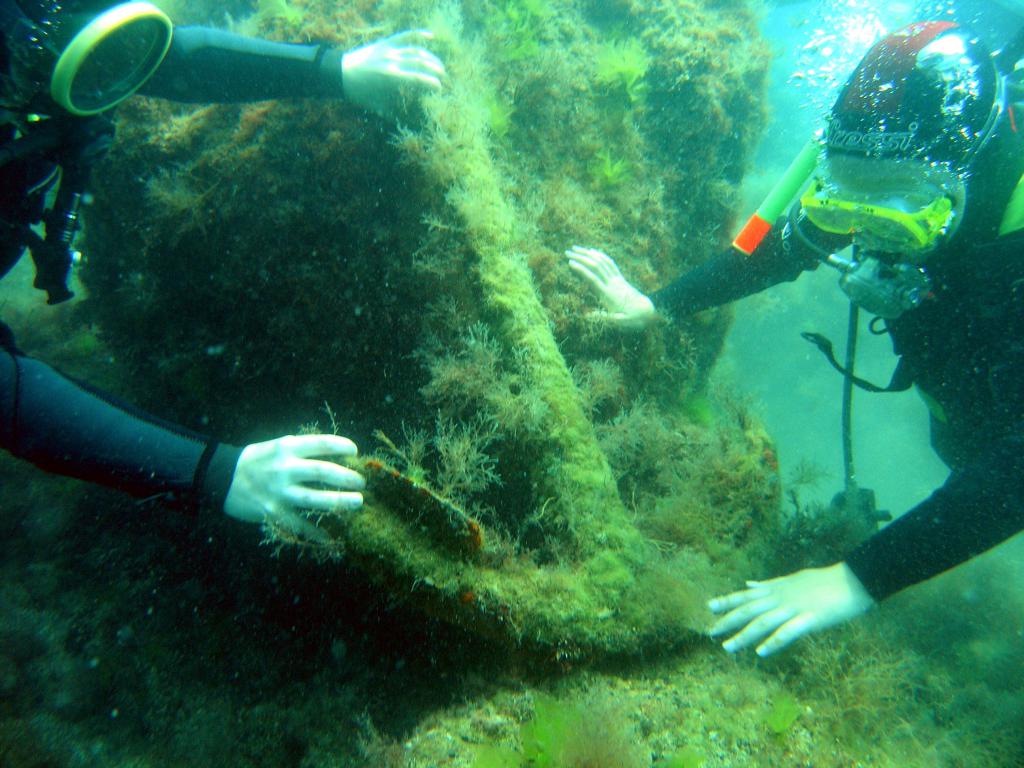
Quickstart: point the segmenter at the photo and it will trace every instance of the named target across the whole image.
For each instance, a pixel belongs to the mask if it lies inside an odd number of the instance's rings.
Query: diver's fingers
[[[606,281],[621,276],[621,272],[611,257],[599,250],[576,245],[566,252],[570,259],[585,263]]]
[[[303,435],[290,435],[279,439],[280,447],[294,457],[301,457],[305,458],[317,456],[321,457],[336,456],[348,457],[357,455],[358,451],[356,444],[351,440],[340,435],[328,434],[305,434]]]
[[[313,489],[303,486],[291,486],[282,493],[285,501],[297,509],[307,509],[325,512],[344,512],[358,510],[363,505],[363,497],[361,493],[355,492],[345,492]]]
[[[409,84],[422,85],[433,90],[440,89],[442,85],[440,79],[435,75],[421,72],[417,72],[402,68],[395,69],[395,74],[399,76]]]
[[[710,630],[711,636],[717,636],[729,633],[747,624],[755,618],[778,607],[776,599],[765,596],[741,605],[728,613],[716,622]]]
[[[817,618],[813,613],[805,612],[794,617],[781,626],[756,648],[756,653],[762,657],[766,657],[786,647],[799,638],[813,631],[816,627]]]
[[[387,38],[382,41],[393,47],[421,45],[433,39],[435,35],[430,30],[424,29],[412,29],[396,33]]]
[[[431,73],[439,77],[444,76],[446,72],[443,64],[439,58],[426,49],[418,47],[407,47],[391,51],[391,57],[408,69],[414,67],[419,70]]]
[[[774,631],[793,617],[795,611],[789,606],[781,606],[762,614],[750,622],[742,631],[723,643],[723,648],[730,653],[736,652],[752,645]]]
[[[723,596],[716,597],[708,602],[708,608],[714,613],[718,614],[726,612],[751,601],[764,596],[768,594],[768,590],[761,588],[754,588],[737,591]],[[747,582],[748,588],[752,582]]]
[[[574,271],[583,277],[595,287],[598,291],[603,293],[608,282],[586,262],[579,261],[574,258],[570,258],[569,267]]]
[[[354,470],[331,461],[311,459],[302,459],[296,461],[290,466],[286,477],[288,483],[297,484],[319,484],[342,490],[355,491],[362,491],[365,487],[365,480],[359,473]]]

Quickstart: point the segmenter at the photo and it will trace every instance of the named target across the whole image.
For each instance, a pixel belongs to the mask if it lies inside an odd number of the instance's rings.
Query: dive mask
[[[831,234],[850,235],[859,246],[878,253],[898,254],[917,264],[955,229],[963,209],[963,181],[947,167],[908,159],[883,159],[854,156],[832,156],[825,161],[825,174],[816,178],[800,200],[804,213],[814,226]]]
[[[72,114],[80,116],[95,115],[111,108],[132,94],[150,78],[162,61],[170,46],[173,32],[172,22],[160,9],[148,2],[119,3],[97,14],[79,15],[60,2],[17,3],[25,10],[25,19],[10,34],[13,77],[32,82],[39,91],[47,89],[53,101]]]

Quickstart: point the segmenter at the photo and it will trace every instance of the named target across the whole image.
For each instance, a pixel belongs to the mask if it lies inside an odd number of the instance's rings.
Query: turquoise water
[[[836,273],[823,268],[737,303],[737,318],[716,372],[757,403],[778,446],[784,477],[803,461],[821,467],[825,473],[813,486],[797,488],[801,503],[826,503],[843,485],[840,415],[841,380],[816,349],[798,336],[802,330],[822,332],[842,349],[846,334],[848,304],[836,284]],[[772,70],[773,128],[759,151],[758,171],[747,179],[748,205],[754,206],[783,164],[779,162],[817,126],[827,98],[808,94],[806,71],[827,63],[817,47],[808,55],[807,42],[856,18],[855,27],[866,17],[875,17],[890,29],[918,17],[921,12],[945,6],[950,16],[982,31],[996,47],[1024,24],[1024,3],[1008,2],[908,3],[829,3],[799,2],[775,4],[764,21],[766,33],[777,45],[778,56]],[[859,485],[875,490],[879,507],[899,516],[941,485],[949,471],[930,447],[927,409],[915,393],[884,394],[854,393],[853,447]],[[912,623],[915,611],[928,611],[936,601],[948,607],[947,626],[935,630],[947,633],[955,646],[959,632],[974,635],[970,647],[1020,642],[1024,620],[1021,586],[1024,581],[1024,543],[1019,535],[976,560],[895,601]],[[888,338],[870,335],[862,316],[857,371],[870,381],[887,383],[895,364]],[[856,61],[856,45],[834,54],[843,60],[836,70],[847,73]],[[988,637],[985,626],[998,614],[1007,620]],[[1020,695],[1020,675],[1009,686]]]
[[[814,488],[801,488],[802,501],[826,503],[844,485],[840,428],[841,379],[816,349],[798,335],[803,331],[819,332],[833,340],[838,351],[845,347],[848,303],[837,285],[838,273],[824,267],[737,303],[737,319],[719,370],[762,405],[768,427],[778,442],[783,473],[804,461],[820,466],[826,475]],[[769,11],[763,26],[777,53],[772,69],[769,96],[773,117],[752,174],[745,181],[745,196],[754,206],[808,135],[818,128],[838,88],[878,29],[894,29],[921,16],[921,10],[955,6],[951,3],[843,3],[795,2],[781,4]],[[927,411],[915,392],[877,395],[855,393],[854,452],[859,484],[875,490],[879,507],[899,514],[929,495],[944,479],[947,471],[928,445]],[[869,334],[863,315],[858,344],[857,370],[870,381],[886,384],[896,363],[887,337]],[[761,342],[765,337],[774,340],[770,348]]]
[[[840,425],[841,380],[814,347],[798,336],[802,331],[818,331],[834,341],[838,351],[845,347],[848,303],[837,285],[838,273],[821,267],[791,282],[737,302],[737,321],[729,337],[718,372],[759,403],[771,433],[778,442],[783,473],[804,461],[821,467],[825,475],[814,487],[800,489],[802,501],[826,502],[844,485]],[[818,127],[840,84],[878,29],[893,29],[919,18],[952,18],[982,32],[995,48],[1024,24],[1024,5],[1018,2],[810,2],[799,0],[770,5],[763,27],[777,54],[771,73],[770,98],[773,119],[743,191],[752,209],[807,136]],[[941,485],[949,471],[929,446],[927,409],[914,391],[881,395],[854,393],[854,459],[859,485],[875,490],[879,508],[898,515],[912,507]],[[872,336],[862,313],[858,345],[857,372],[880,385],[888,382],[896,363],[887,336]],[[773,339],[770,347],[762,343],[764,337]]]
[[[830,337],[841,350],[846,336],[848,304],[836,284],[836,273],[823,268],[737,303],[737,316],[718,372],[759,403],[773,437],[778,441],[783,474],[804,460],[823,467],[826,475],[813,487],[800,489],[801,500],[826,503],[843,484],[840,420],[841,380],[816,349],[798,336],[800,331],[813,330]],[[808,42],[821,38],[822,32],[880,26],[890,29],[937,12],[982,32],[995,48],[1024,25],[1024,5],[1016,0],[932,3],[810,2],[799,0],[772,5],[764,21],[765,34],[774,41],[778,55],[772,69],[773,124],[759,151],[758,170],[747,179],[745,193],[753,206],[783,164],[781,160],[820,124],[820,116],[835,95],[834,84],[856,64],[863,42],[836,47],[828,58],[817,45],[808,50]],[[859,485],[876,490],[878,506],[899,516],[941,485],[949,471],[929,446],[927,409],[915,392],[876,395],[857,391],[854,396],[854,453]],[[1006,597],[1012,614],[1010,623],[1024,624],[1018,595],[1024,568],[1024,544],[1018,536],[974,565],[974,578],[938,580],[948,586],[951,601],[980,600],[977,582],[986,580],[986,571],[1001,574],[1003,596],[989,595],[994,604]],[[896,362],[887,337],[868,334],[862,315],[857,368],[862,376],[881,384],[887,383]],[[808,93],[806,71],[828,69],[835,62],[836,76],[825,78],[828,95]],[[770,351],[761,341],[766,337],[773,339]]]

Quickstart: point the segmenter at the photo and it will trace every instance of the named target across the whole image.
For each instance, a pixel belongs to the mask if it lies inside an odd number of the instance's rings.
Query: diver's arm
[[[160,420],[72,381],[40,362],[16,353],[10,331],[0,326],[0,446],[47,471],[111,487],[139,497],[160,497],[164,502],[194,510],[202,508],[225,513],[241,521],[268,525],[283,535],[315,539],[323,536],[307,518],[307,512],[335,514],[360,508],[364,478],[341,463],[358,453],[353,441],[335,434],[289,435],[240,448],[222,443]]]
[[[854,618],[893,593],[952,568],[998,544],[1024,528],[1024,433],[1019,428],[1014,436],[995,441],[988,451],[965,469],[954,473],[930,498],[856,548],[846,560],[824,568],[811,568],[764,582],[748,581],[745,589],[712,599],[708,608],[723,615],[710,631],[714,635],[730,635],[723,644],[730,653],[757,644],[757,653],[765,657],[786,647],[798,638]]]
[[[423,46],[434,36],[428,30],[406,30],[346,52],[323,45],[286,44],[245,37],[209,28],[187,27],[176,29],[170,50],[159,68],[142,90],[144,94],[189,102],[230,102],[309,97],[343,97],[360,106],[385,116],[401,111],[405,93],[409,89],[439,89],[445,74],[444,63]]]
[[[170,501],[193,507],[201,505],[219,510],[223,506],[241,449],[216,442],[188,430],[170,425],[74,382],[39,361],[4,350],[0,352],[0,446],[47,471],[113,487],[139,497],[159,495]]]
[[[324,45],[289,44],[247,37],[211,28],[188,26],[175,28],[171,48],[152,78],[140,89],[140,93],[183,102],[236,102],[299,97],[337,97],[343,93],[341,60],[344,52]]]
[[[815,268],[822,258],[843,246],[801,221],[798,211],[787,222],[781,222],[749,256],[733,247],[687,273],[668,286],[646,296],[626,280],[612,258],[597,249],[574,246],[566,252],[570,268],[586,280],[599,296],[606,309],[591,314],[626,328],[642,328],[655,322],[659,316],[678,318],[752,294],[785,280],[794,280],[802,271]]]
[[[764,582],[747,582],[745,589],[713,599],[708,608],[723,615],[711,629],[712,635],[730,635],[723,644],[730,653],[757,644],[757,653],[765,657],[786,647],[798,638],[854,618],[896,592],[937,575],[993,547],[1024,529],[1024,433],[1019,428],[1014,436],[995,440],[985,454],[961,471],[956,471],[931,497],[856,548],[845,561],[823,568],[811,568]]]
[[[686,273],[667,286],[653,293],[650,298],[658,311],[671,317],[684,317],[698,311],[723,304],[757,293],[781,282],[794,280],[803,272],[817,267],[821,259],[844,244],[826,236],[801,218],[796,210],[788,221],[781,220],[749,256],[733,246]]]
[[[1024,433],[1017,431],[1014,435],[993,441],[984,455],[962,469],[951,474],[944,485],[923,502],[856,548],[847,559],[848,564],[874,600],[880,600],[907,587],[935,576],[987,550],[1024,529]]]
[[[651,300],[658,311],[670,317],[679,318],[754,294],[783,281],[796,279],[806,268],[814,266],[797,261],[781,247],[781,236],[773,232],[750,256],[731,247],[679,277],[675,281],[651,294]]]

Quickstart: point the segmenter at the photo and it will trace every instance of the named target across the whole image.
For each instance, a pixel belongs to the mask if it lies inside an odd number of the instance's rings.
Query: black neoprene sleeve
[[[140,497],[163,495],[166,501],[190,507],[204,506],[221,510],[241,449],[215,442],[206,437],[159,420],[113,398],[75,382],[36,360],[0,349],[0,446],[47,471],[112,487]]]
[[[273,42],[203,27],[175,27],[170,50],[152,78],[140,89],[140,93],[181,102],[222,103],[308,97],[341,97],[343,93],[341,61],[342,51],[324,46]]]
[[[799,247],[793,247],[792,238],[786,237],[785,221],[781,221],[750,256],[731,246],[723,252],[686,273],[667,286],[653,293],[650,297],[657,310],[676,319],[751,295],[781,282],[795,280],[803,271],[817,267],[817,255]]]
[[[1001,423],[998,433],[991,429],[983,450],[951,474],[943,486],[922,503],[857,547],[845,560],[873,598],[880,600],[962,563],[1024,529],[1024,424],[1012,430]],[[755,293],[779,282],[796,278],[800,272],[813,266],[824,253],[842,248],[843,241],[815,232],[813,227],[801,227],[798,210],[790,219],[791,229],[779,225],[750,257],[732,248],[679,278],[674,283],[652,295],[656,308],[677,318]]]
[[[932,577],[972,558],[1024,529],[1024,433],[1019,432],[999,439],[994,437],[987,450],[962,469],[954,471],[943,485],[927,499],[856,548],[847,559],[847,563],[872,597],[881,600],[904,588]]]

